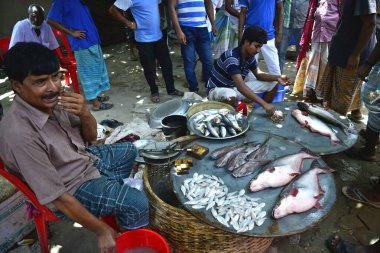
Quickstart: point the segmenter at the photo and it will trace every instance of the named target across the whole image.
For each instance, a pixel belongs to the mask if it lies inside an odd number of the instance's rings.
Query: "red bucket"
[[[133,230],[122,233],[116,240],[117,248],[117,253],[124,253],[129,251],[127,250],[137,249],[146,247],[156,251],[160,253],[170,253],[168,245],[165,239],[159,234],[151,230],[145,229],[136,229],[138,230]]]

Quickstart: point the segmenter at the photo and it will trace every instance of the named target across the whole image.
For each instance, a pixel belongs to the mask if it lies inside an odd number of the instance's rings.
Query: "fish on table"
[[[240,166],[234,169],[232,173],[232,176],[236,177],[236,178],[245,176],[249,175],[253,173],[257,170],[259,169],[266,164],[272,161],[270,160],[249,160]]]
[[[308,152],[303,148],[301,151],[295,154],[287,155],[277,159],[272,163],[270,167],[261,172],[249,182],[249,188],[252,192],[256,192],[268,188],[274,188],[283,186],[287,184],[298,175],[302,173],[302,165],[304,159],[311,159],[318,158],[318,156],[313,155]]]
[[[247,161],[247,157],[251,154],[259,149],[261,145],[259,144],[251,143],[247,143],[246,148],[241,152],[235,156],[231,158],[228,162],[226,166],[226,168],[228,171],[232,171],[236,168],[246,163]]]
[[[334,144],[341,143],[340,139],[337,136],[331,128],[329,127],[322,121],[316,117],[298,109],[294,109],[291,114],[301,125],[301,127],[306,127],[310,129],[310,131],[318,133],[324,136],[328,136],[330,139],[330,143]]]
[[[318,174],[328,174],[334,172],[334,170],[328,169],[322,169],[318,161],[314,161],[311,165],[310,170],[304,173],[298,177],[294,180],[288,186],[284,188],[280,195],[280,200],[276,204],[272,212],[272,218],[278,219],[293,213],[300,213],[308,211],[314,207],[318,208],[322,208],[318,200],[322,197],[324,193],[321,187],[319,178]]]
[[[338,119],[332,114],[327,110],[321,107],[311,104],[304,102],[298,102],[297,105],[299,109],[317,117],[323,121],[338,127],[347,135],[353,131],[353,128],[348,126]]]

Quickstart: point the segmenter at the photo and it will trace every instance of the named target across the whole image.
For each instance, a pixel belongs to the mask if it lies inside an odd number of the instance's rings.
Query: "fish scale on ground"
[[[182,194],[190,201],[185,202],[186,205],[190,205],[194,209],[203,209],[210,210],[213,217],[220,223],[227,227],[231,227],[239,233],[251,230],[256,226],[261,226],[266,219],[266,212],[261,210],[265,207],[265,203],[258,203],[259,198],[252,198],[245,195],[245,189],[229,193],[227,185],[225,186],[222,179],[212,175],[194,173],[193,177],[185,180],[181,187]],[[194,187],[190,189],[185,185]]]

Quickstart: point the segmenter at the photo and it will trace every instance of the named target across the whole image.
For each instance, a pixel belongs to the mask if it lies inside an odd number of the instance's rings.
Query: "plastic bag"
[[[292,95],[299,94],[297,93],[303,92],[303,89],[305,81],[305,76],[308,63],[309,59],[309,54],[307,54],[306,57],[303,58],[301,62],[300,67],[297,73],[293,88]]]

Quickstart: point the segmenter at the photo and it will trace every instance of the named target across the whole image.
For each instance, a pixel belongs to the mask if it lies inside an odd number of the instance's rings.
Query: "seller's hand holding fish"
[[[281,85],[286,86],[290,84],[291,82],[290,78],[286,75],[280,75],[277,80]]]
[[[275,111],[275,106],[272,104],[267,103],[263,105],[263,107],[266,112],[269,116],[273,115],[273,114]]]

